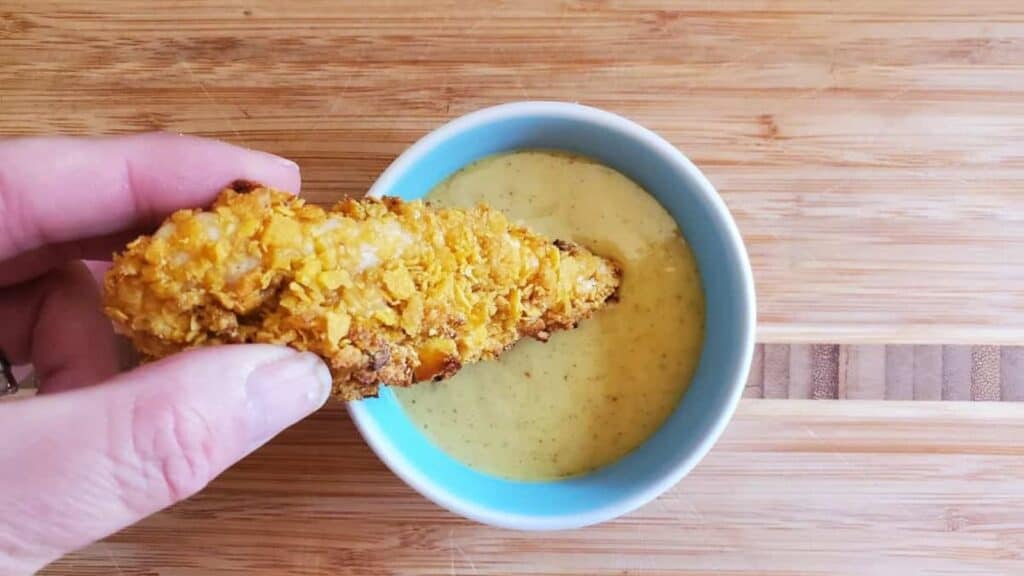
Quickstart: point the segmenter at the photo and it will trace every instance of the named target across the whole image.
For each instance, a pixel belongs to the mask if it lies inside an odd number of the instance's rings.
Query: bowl
[[[378,398],[349,403],[348,409],[359,431],[380,459],[400,478],[433,502],[467,518],[495,526],[525,530],[547,530],[576,528],[605,521],[637,509],[672,487],[696,465],[717,440],[733,414],[746,381],[753,352],[755,328],[755,294],[748,257],[736,225],[715,189],[696,166],[666,140],[628,119],[594,108],[562,102],[517,102],[484,109],[453,120],[419,140],[389,166],[370,189],[370,197],[394,196],[409,200],[423,197],[437,184],[462,167],[489,155],[521,149],[559,149],[588,156],[625,174],[646,189],[674,217],[696,257],[705,298],[706,327],[699,366],[680,404],[651,438],[617,462],[585,475],[552,481],[527,482],[502,479],[470,469],[438,449],[409,420],[392,392],[385,387]]]

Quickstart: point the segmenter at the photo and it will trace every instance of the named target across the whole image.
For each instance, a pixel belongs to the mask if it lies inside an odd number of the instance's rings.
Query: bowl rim
[[[734,414],[742,394],[752,361],[756,328],[756,298],[752,271],[747,251],[738,228],[724,201],[704,174],[678,149],[661,136],[633,121],[612,112],[576,103],[553,101],[518,101],[487,107],[450,120],[422,137],[396,158],[381,174],[367,193],[367,197],[380,198],[386,194],[406,171],[413,167],[436,146],[461,132],[497,121],[524,117],[553,116],[604,126],[647,144],[666,161],[678,166],[693,179],[722,227],[731,253],[736,255],[742,290],[747,316],[744,320],[742,334],[738,335],[743,359],[732,380],[724,383],[732,388],[724,407],[716,417],[710,431],[700,441],[697,447],[678,462],[669,472],[647,486],[614,504],[582,513],[543,517],[494,511],[463,499],[459,494],[432,480],[391,449],[378,443],[378,437],[385,433],[359,401],[348,402],[347,409],[356,427],[373,452],[398,477],[430,501],[458,515],[487,525],[518,530],[555,530],[577,528],[606,521],[631,512],[650,502],[674,486],[702,460],[721,436]]]

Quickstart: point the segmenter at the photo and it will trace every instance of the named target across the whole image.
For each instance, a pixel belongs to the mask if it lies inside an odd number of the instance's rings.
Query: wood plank
[[[843,346],[846,357],[846,361],[843,366],[843,373],[844,389],[841,398],[865,400],[880,400],[885,398],[886,382],[886,350],[884,346],[872,345]]]
[[[766,344],[764,348],[764,373],[763,386],[764,398],[780,399],[789,397],[790,389],[790,345]]]
[[[788,392],[786,397],[794,399],[810,399],[813,386],[813,349],[812,345],[793,344],[789,346],[789,375]]]
[[[972,355],[970,346],[948,346],[943,346],[943,400],[949,400],[962,401],[971,399],[971,377]]]
[[[748,243],[758,288],[760,336],[768,342],[1018,343],[1024,341],[1024,94],[1024,3],[1014,0],[939,3],[877,0],[823,6],[798,0],[587,2],[533,0],[426,5],[413,0],[372,3],[339,2],[151,3],[129,0],[89,3],[47,0],[7,0],[1,13],[0,134],[97,134],[159,129],[212,136],[294,158],[303,168],[305,197],[323,203],[364,192],[389,162],[416,139],[448,119],[490,104],[525,99],[561,99],[600,106],[636,119],[690,155],[721,191]]]
[[[804,398],[825,399],[839,398],[909,400],[1024,400],[1024,347],[982,347],[926,345],[793,345],[770,344],[757,346],[750,376],[744,396],[750,398],[763,398],[766,373],[770,388],[768,397],[800,399]],[[770,366],[765,364],[766,349],[770,350],[767,355]]]
[[[972,400],[981,401],[992,401],[999,400],[1001,395],[1000,372],[1000,356],[998,348],[993,346],[973,346],[972,351],[971,380],[971,394]]]
[[[913,400],[914,378],[914,347],[909,345],[891,345],[885,347],[886,352],[885,369],[885,400]]]
[[[817,399],[836,399],[838,395],[839,345],[814,345],[812,352],[812,373],[813,387],[810,398]]]
[[[61,561],[43,572],[49,575],[169,574],[188,576],[215,574],[275,575],[580,574],[594,575],[636,573],[775,575],[953,574],[1004,575],[1024,572],[1024,519],[1024,466],[1024,403],[990,403],[758,401],[744,401],[721,442],[695,471],[667,494],[626,518],[582,530],[538,534],[507,531],[478,525],[441,511],[391,475],[363,443],[344,414],[334,406],[301,423],[217,480],[203,494]]]
[[[1024,346],[1007,346],[1000,349],[1001,372],[1001,399],[1005,401],[1024,401]]]
[[[837,398],[843,399],[847,397],[849,385],[848,374],[848,367],[850,363],[850,353],[848,345],[839,345],[837,368]]]
[[[942,400],[943,370],[943,355],[942,346],[933,345],[919,346],[914,346],[914,353],[913,368],[914,376],[913,399],[918,400],[928,400],[933,401]]]

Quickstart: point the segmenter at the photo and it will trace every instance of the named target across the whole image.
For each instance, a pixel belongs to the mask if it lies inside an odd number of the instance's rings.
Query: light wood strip
[[[755,347],[747,383],[744,389],[743,398],[764,398],[764,345],[758,343]]]
[[[970,346],[953,346],[947,345],[943,347],[943,400],[951,400],[958,401],[971,400],[972,351]]]
[[[1024,401],[1024,346],[1007,346],[1000,349],[1001,380],[1001,399],[1005,401]]]
[[[971,384],[971,399],[977,401],[992,401],[999,400],[1001,396],[1000,383],[1000,359],[999,348],[992,346],[973,346],[972,351]]]
[[[789,375],[788,398],[797,399],[810,399],[813,386],[813,345],[794,344],[789,346]]]
[[[764,348],[764,398],[788,398],[790,391],[790,347],[786,345],[766,344]]]
[[[845,390],[843,398],[865,400],[880,400],[885,398],[886,382],[886,352],[884,346],[872,345],[861,345],[857,346],[844,346],[847,356],[847,362],[845,368]]]
[[[932,345],[918,346],[913,347],[914,352],[913,367],[914,377],[913,400],[929,400],[933,401],[942,400],[943,378],[943,353],[942,346]]]
[[[849,346],[845,345],[839,345],[837,373],[837,398],[844,399],[848,397],[848,391],[850,356]]]
[[[885,347],[885,384],[885,400],[913,400],[914,382],[914,347],[909,345],[890,345]]]
[[[65,559],[43,572],[47,575],[103,576],[128,574],[280,576],[493,574],[505,576],[566,574],[585,575],[657,574],[814,575],[969,574],[979,576],[1020,574],[1023,567],[1024,527],[1020,512],[1024,495],[1024,403],[841,402],[745,400],[721,441],[691,475],[665,495],[626,518],[588,529],[538,534],[488,528],[444,512],[408,488],[376,459],[341,411],[333,407],[301,423],[219,478],[200,496]]]

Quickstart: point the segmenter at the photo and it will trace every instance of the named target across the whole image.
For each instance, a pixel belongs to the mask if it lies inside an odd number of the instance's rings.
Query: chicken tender
[[[117,256],[105,279],[105,312],[146,358],[158,358],[192,347],[230,343],[274,343],[316,353],[326,361],[333,375],[333,394],[347,401],[376,395],[380,385],[401,386],[451,376],[463,365],[496,357],[525,335],[544,341],[552,331],[571,328],[613,299],[621,278],[616,264],[572,243],[547,239],[482,205],[472,209],[435,208],[419,201],[349,199],[327,210],[280,191],[243,181],[223,191],[209,210],[182,210],[172,214],[153,235],[139,237]]]

